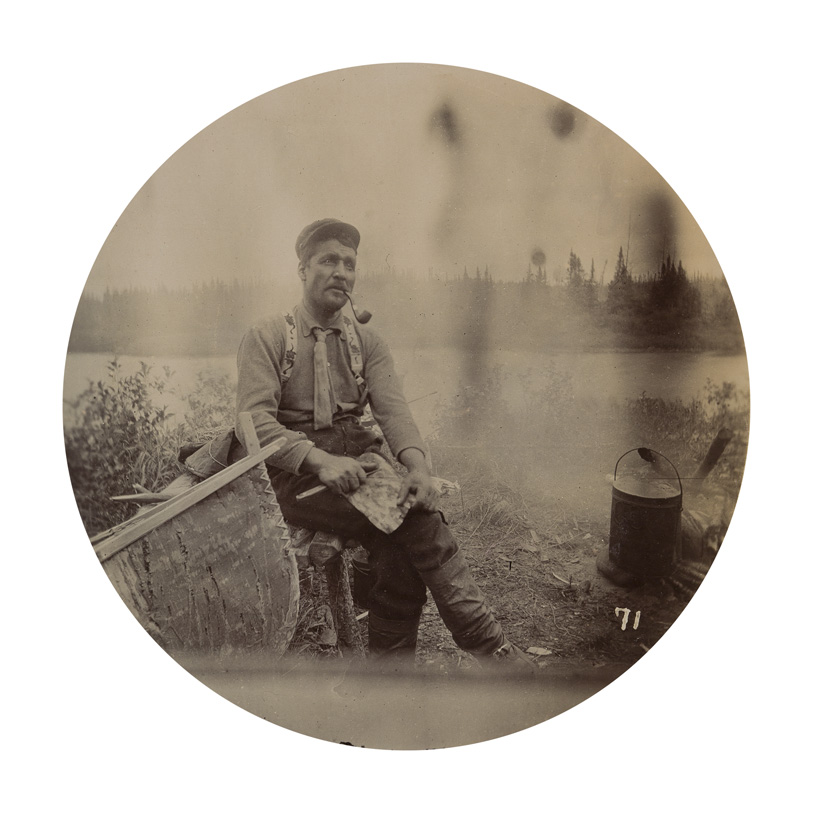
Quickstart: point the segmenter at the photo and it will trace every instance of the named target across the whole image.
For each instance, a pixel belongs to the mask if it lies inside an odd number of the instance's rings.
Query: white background
[[[806,22],[794,3],[773,2],[758,15],[733,4],[570,3],[566,7],[508,1],[497,4],[313,2],[272,9],[270,3],[19,4],[5,15],[3,52],[4,104],[3,265],[10,290],[4,321],[6,356],[4,512],[7,527],[3,598],[4,792],[9,810],[214,810],[260,808],[400,809],[455,807],[595,810],[799,808],[809,714],[807,694],[809,531],[806,452],[809,340],[801,331],[809,316],[809,66]],[[708,579],[668,635],[629,673],[594,698],[555,720],[503,740],[439,752],[393,753],[340,748],[279,729],[232,706],[189,677],[148,638],[115,595],[88,547],[69,488],[61,437],[61,379],[71,320],[88,271],[113,223],[141,185],[172,152],[213,120],[259,94],[310,74],[362,64],[405,61],[442,63],[488,71],[538,87],[589,113],[635,147],[680,194],[717,253],[740,312],[752,378],[752,434],[745,481],[726,543]]]

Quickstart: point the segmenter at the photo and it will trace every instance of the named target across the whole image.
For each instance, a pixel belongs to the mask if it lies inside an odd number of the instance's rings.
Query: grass
[[[710,477],[711,484],[736,497],[744,466],[747,444],[749,405],[747,393],[736,392],[731,384],[708,382],[702,397],[685,401],[660,399],[643,394],[617,405],[574,399],[571,378],[550,365],[536,389],[526,388],[519,403],[508,404],[503,397],[505,374],[501,367],[492,368],[476,386],[465,387],[440,410],[429,440],[436,474],[462,484],[461,517],[479,531],[493,526],[509,534],[518,531],[530,512],[543,513],[549,522],[560,514],[592,518],[616,459],[628,449],[646,445],[666,455],[684,476],[698,465],[719,428],[729,426],[736,437]],[[183,396],[184,416],[173,416],[156,404],[156,397],[173,387],[172,370],[153,371],[146,363],[133,375],[124,376],[117,362],[112,361],[105,380],[90,385],[72,405],[73,417],[65,429],[66,452],[74,491],[85,526],[91,534],[121,521],[135,508],[111,502],[110,496],[132,491],[135,485],[158,491],[180,472],[176,454],[183,443],[208,439],[230,424],[233,415],[234,383],[227,375],[200,374],[193,392]]]
[[[692,596],[678,593],[661,580],[632,591],[617,589],[597,573],[596,556],[607,548],[611,505],[610,480],[617,460],[628,449],[646,446],[667,455],[684,477],[695,471],[721,427],[731,428],[735,436],[703,487],[704,510],[711,505],[727,528],[743,475],[748,436],[749,397],[729,384],[708,382],[701,396],[688,400],[666,400],[642,394],[617,405],[574,399],[568,377],[554,374],[512,408],[500,399],[502,371],[495,369],[479,390],[468,389],[441,414],[429,443],[440,475],[460,482],[461,496],[447,500],[444,510],[473,567],[476,577],[512,639],[523,647],[540,646],[551,649],[557,659],[596,663],[633,662],[651,648],[675,620]],[[614,606],[633,606],[647,621],[638,629],[620,633]]]
[[[708,382],[702,396],[688,401],[660,399],[643,394],[619,404],[575,399],[569,376],[550,367],[535,390],[527,388],[518,403],[508,404],[504,398],[504,371],[498,367],[487,372],[476,386],[465,387],[440,411],[429,440],[436,474],[461,484],[460,493],[444,497],[443,510],[471,564],[476,577],[512,639],[524,647],[548,647],[556,658],[603,662],[634,661],[661,636],[686,604],[659,585],[620,598],[602,591],[595,567],[595,555],[607,544],[610,504],[608,478],[618,457],[628,449],[646,445],[668,456],[683,474],[694,470],[722,425],[734,430],[734,440],[709,478],[708,492],[723,496],[723,511],[730,516],[743,474],[748,433],[749,398],[729,384]],[[114,360],[104,381],[91,384],[73,404],[73,418],[65,427],[66,454],[77,504],[89,535],[119,523],[138,509],[110,501],[112,495],[132,492],[136,484],[157,492],[181,471],[176,457],[181,446],[191,440],[204,441],[228,425],[233,413],[234,383],[226,376],[201,374],[193,392],[183,397],[184,416],[170,415],[156,400],[173,386],[172,370],[155,371],[145,364],[134,374],[126,377]],[[421,634],[419,660],[449,669],[461,658],[430,602]],[[305,590],[294,649],[311,655],[325,652],[317,603]],[[647,626],[621,636],[613,609],[617,601],[632,602],[646,614]]]

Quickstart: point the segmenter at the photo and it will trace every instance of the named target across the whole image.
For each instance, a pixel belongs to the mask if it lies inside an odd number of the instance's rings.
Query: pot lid
[[[643,498],[666,499],[679,496],[682,492],[675,481],[670,479],[656,478],[645,480],[632,477],[624,477],[613,481],[613,488],[626,494]]]

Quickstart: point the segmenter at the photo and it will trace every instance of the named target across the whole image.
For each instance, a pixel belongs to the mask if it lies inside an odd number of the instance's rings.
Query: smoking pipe
[[[346,294],[349,301],[352,309],[357,320],[361,324],[366,324],[372,319],[372,315],[369,311],[365,310],[357,311],[355,305],[352,300],[349,294]]]

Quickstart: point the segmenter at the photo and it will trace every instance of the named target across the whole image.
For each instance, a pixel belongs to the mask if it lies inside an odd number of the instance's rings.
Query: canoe
[[[289,544],[290,536],[269,481],[264,461],[284,444],[280,441],[267,446],[156,505],[151,506],[124,523],[93,538],[95,552],[117,592],[139,622],[162,647],[171,652],[258,651],[281,656],[290,644],[296,625],[299,603],[299,584],[296,560]]]

